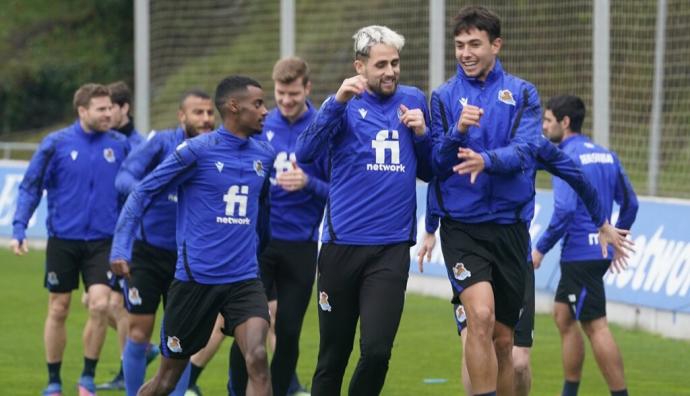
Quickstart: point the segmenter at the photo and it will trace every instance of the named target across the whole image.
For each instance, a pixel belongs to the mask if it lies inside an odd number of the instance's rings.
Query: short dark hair
[[[493,42],[496,38],[501,37],[501,22],[499,16],[488,8],[482,6],[470,5],[462,8],[454,19],[455,23],[453,31],[455,37],[456,36],[463,32],[467,32],[472,28],[482,31],[486,31],[489,37],[490,42]]]
[[[309,81],[310,70],[307,62],[300,58],[296,57],[287,57],[279,60],[274,66],[272,74],[272,78],[273,80],[283,84],[290,84],[302,77],[302,83],[305,87]]]
[[[246,76],[235,75],[224,78],[218,85],[215,94],[215,105],[222,117],[225,117],[224,105],[231,96],[239,92],[246,92],[248,86],[254,86],[261,89],[261,85],[255,80]]]
[[[207,100],[211,100],[211,98],[209,94],[201,89],[197,88],[193,88],[184,92],[180,97],[179,104],[179,106],[180,110],[183,106],[186,99],[190,97],[196,97]]]
[[[75,111],[78,111],[78,107],[83,107],[88,108],[90,104],[91,99],[97,97],[110,97],[110,90],[105,86],[100,84],[92,83],[87,83],[78,88],[74,95],[73,100],[73,106]]]
[[[131,108],[132,98],[132,94],[131,90],[127,84],[123,81],[117,81],[107,85],[107,87],[110,91],[110,94],[112,102],[121,106],[125,104],[129,104]]]
[[[580,133],[586,112],[585,104],[580,98],[574,95],[561,95],[550,98],[544,108],[551,111],[558,122],[562,121],[565,116],[568,116],[570,121],[570,128],[572,132]]]

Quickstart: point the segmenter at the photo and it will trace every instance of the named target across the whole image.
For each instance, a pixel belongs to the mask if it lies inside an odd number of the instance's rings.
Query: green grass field
[[[45,384],[46,376],[42,340],[42,331],[48,296],[41,284],[44,252],[38,251],[17,259],[4,249],[0,254],[0,300],[2,304],[0,319],[0,395],[38,395]],[[401,326],[397,337],[383,395],[463,395],[459,379],[460,343],[455,331],[449,304],[440,299],[408,295]],[[613,327],[613,331],[623,354],[628,385],[632,395],[690,395],[690,343],[670,340],[646,333]],[[536,339],[533,351],[533,395],[558,395],[562,381],[559,339],[550,317],[543,315],[537,317]],[[82,367],[81,331],[86,317],[84,308],[79,303],[79,295],[75,294],[68,323],[68,343],[62,367],[64,395],[75,395],[74,385]],[[308,385],[314,369],[318,346],[316,309],[313,305],[308,311],[304,326],[298,370],[299,377]],[[229,339],[204,372],[199,382],[205,395],[223,395],[227,376],[227,354],[230,343]],[[97,381],[109,379],[117,370],[119,362],[115,333],[110,330],[98,367]],[[588,349],[580,395],[604,395],[609,393]],[[358,354],[354,351],[345,381],[345,388]],[[424,384],[426,378],[447,379],[446,383]],[[156,367],[155,362],[149,370],[149,376]],[[101,396],[120,392],[102,392]]]

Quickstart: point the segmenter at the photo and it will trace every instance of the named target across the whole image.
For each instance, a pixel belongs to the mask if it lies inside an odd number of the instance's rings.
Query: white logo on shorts
[[[330,312],[332,309],[331,305],[329,304],[327,292],[321,291],[319,294],[319,304],[322,310],[325,311]]]
[[[455,265],[453,269],[454,277],[459,280],[461,281],[471,277],[471,272],[467,269],[465,268],[464,263],[460,262]]]
[[[456,318],[458,322],[462,323],[466,321],[466,314],[463,305],[458,305],[458,306],[455,312]]]
[[[129,289],[128,294],[128,298],[131,304],[134,305],[140,305],[142,304],[142,300],[140,295],[138,289],[133,287]]]
[[[168,336],[167,341],[167,346],[170,351],[176,353],[180,353],[182,352],[182,348],[180,344],[180,340],[177,337],[173,336]]]
[[[49,285],[53,286],[57,286],[59,283],[59,281],[56,273],[51,271],[47,275],[47,281]]]

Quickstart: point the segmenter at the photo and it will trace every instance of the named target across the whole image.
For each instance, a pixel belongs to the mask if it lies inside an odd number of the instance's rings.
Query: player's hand
[[[291,161],[292,169],[288,171],[282,172],[277,176],[276,181],[279,186],[285,190],[289,192],[297,191],[303,189],[307,185],[309,178],[307,174],[297,165],[296,161]]]
[[[130,269],[128,264],[126,260],[122,259],[116,259],[112,260],[110,264],[111,270],[115,275],[123,277],[129,279],[130,275]]]
[[[610,245],[614,248],[614,258],[627,263],[630,254],[635,252],[634,247],[634,242],[628,238],[630,231],[616,228],[607,221],[599,228],[598,239],[601,248],[602,256],[607,259],[608,253],[607,247]]]
[[[427,129],[423,113],[420,109],[408,109],[403,103],[399,107],[401,114],[400,121],[406,126],[414,131],[415,135],[419,136],[423,136],[426,132]]]
[[[461,162],[453,167],[453,171],[461,175],[470,173],[470,180],[472,184],[474,184],[478,175],[483,171],[485,165],[483,157],[479,154],[468,148],[459,148],[458,155],[457,155]]]
[[[533,249],[531,254],[532,258],[533,266],[535,270],[539,268],[541,266],[544,256],[544,254],[540,252],[536,249]]]
[[[421,274],[423,271],[423,265],[424,257],[426,254],[427,262],[430,262],[432,252],[436,242],[435,234],[431,233],[425,232],[417,254],[418,258],[418,268]]]
[[[463,109],[457,124],[457,128],[460,133],[466,133],[471,126],[480,126],[480,120],[484,113],[483,109],[476,106],[470,105],[468,104],[463,106]]]
[[[20,256],[25,254],[29,252],[27,239],[25,238],[20,243],[20,241],[16,239],[12,239],[10,243],[10,250],[16,255]]]
[[[341,103],[345,103],[350,100],[353,96],[362,94],[366,90],[367,84],[367,79],[360,75],[355,76],[347,79],[345,79],[336,93],[335,100]]]
[[[609,267],[609,272],[612,273],[619,273],[623,272],[628,269],[628,264],[627,259],[615,252],[614,257]]]

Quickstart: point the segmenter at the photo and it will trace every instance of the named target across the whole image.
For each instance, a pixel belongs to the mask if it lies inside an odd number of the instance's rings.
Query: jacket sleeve
[[[619,215],[616,225],[617,228],[625,229],[629,230],[632,226],[635,220],[639,206],[638,200],[635,192],[618,158],[614,155],[618,173],[614,198],[615,202],[620,206]]]
[[[577,203],[577,196],[573,190],[562,180],[558,178],[553,178],[554,204],[554,210],[549,225],[537,243],[536,247],[539,252],[545,254],[555,245],[557,241],[563,237],[572,219],[576,209]]]
[[[139,145],[130,153],[123,163],[119,170],[115,180],[115,184],[116,188],[120,194],[127,195],[131,192],[139,181],[144,178],[148,169],[161,160],[161,144],[157,134],[150,139]]]
[[[179,185],[193,175],[196,167],[197,155],[188,144],[182,143],[173,154],[169,156],[138,184],[134,188],[128,197],[119,217],[115,230],[110,257],[111,261],[115,259],[124,259],[129,262],[131,258],[131,251],[136,229],[146,209],[158,195],[172,186]]]
[[[540,100],[535,87],[529,84],[521,92],[520,106],[517,111],[510,133],[510,140],[508,145],[481,153],[484,160],[486,172],[503,174],[520,172],[532,167],[539,147],[539,140],[542,135],[541,130],[541,113]]]
[[[429,182],[433,176],[431,161],[432,161],[432,147],[433,147],[430,128],[430,118],[429,111],[424,94],[420,90],[419,94],[421,103],[421,110],[424,116],[426,128],[424,135],[418,137],[413,131],[414,146],[417,163],[417,177],[425,182]]]
[[[447,104],[444,103],[438,92],[433,92],[431,96],[431,132],[433,144],[432,159],[432,170],[435,176],[442,180],[446,179],[453,174],[452,167],[460,162],[457,156],[459,147],[467,147],[468,143],[468,139],[467,134],[461,134],[457,129],[457,124],[454,120],[450,119],[446,110]]]
[[[545,139],[542,140],[537,158],[537,162],[548,172],[566,182],[582,200],[597,228],[601,227],[606,220],[606,215],[600,202],[596,191],[592,185],[586,178],[581,169],[569,156]]]
[[[13,220],[13,231],[12,238],[21,241],[25,239],[25,232],[30,219],[41,200],[44,187],[47,183],[50,176],[49,170],[55,153],[57,141],[55,135],[50,135],[43,140],[34,154],[19,186],[17,205]]]
[[[297,140],[295,150],[297,158],[304,162],[309,163],[317,159],[320,153],[328,151],[329,141],[333,137],[343,129],[345,124],[345,114],[346,104],[340,103],[336,101],[334,96],[327,98],[309,126],[300,134]]]
[[[329,191],[329,181],[330,177],[329,172],[329,155],[328,150],[323,150],[313,162],[309,163],[301,162],[298,156],[298,164],[308,175],[308,181],[305,190],[311,193],[316,197],[325,201],[327,199]]]

